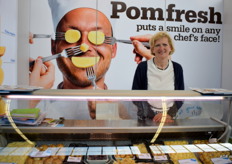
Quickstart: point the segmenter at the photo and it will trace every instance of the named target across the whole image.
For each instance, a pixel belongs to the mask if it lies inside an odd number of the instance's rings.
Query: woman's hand
[[[52,88],[53,85],[55,80],[55,68],[52,62],[48,61],[48,62],[43,63],[41,57],[38,57],[35,61],[35,62],[32,69],[31,67],[29,78],[29,83],[31,86],[35,86],[42,87],[45,89],[49,89]],[[30,61],[33,61],[33,59],[30,59]]]
[[[161,121],[163,114],[161,113],[159,113],[155,115],[153,119],[154,122],[161,122]],[[171,116],[167,114],[166,118],[165,123],[170,123],[174,122],[174,121]]]
[[[130,39],[132,42],[134,47],[134,51],[133,51],[136,55],[134,61],[138,64],[142,61],[143,57],[147,60],[152,59],[150,58],[155,57],[151,54],[150,49],[149,49],[142,44],[141,42],[149,42],[149,41],[152,36],[151,34],[147,34],[145,35],[131,36]]]

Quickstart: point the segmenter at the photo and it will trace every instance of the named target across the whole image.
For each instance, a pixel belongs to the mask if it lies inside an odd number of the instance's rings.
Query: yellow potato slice
[[[87,44],[83,43],[82,45],[81,43],[80,49],[82,52],[86,52],[89,48],[89,46]]]
[[[93,66],[99,62],[100,57],[72,57],[71,60],[73,64],[77,67],[81,68],[85,68]]]
[[[88,34],[88,38],[90,42],[94,44],[99,45],[104,43],[105,37],[104,33],[100,31],[90,31]]]
[[[2,46],[0,46],[0,56],[3,56],[5,52],[5,50],[6,48]]]
[[[79,31],[77,30],[69,30],[65,32],[65,40],[69,43],[74,43],[78,41],[80,39],[81,35]]]

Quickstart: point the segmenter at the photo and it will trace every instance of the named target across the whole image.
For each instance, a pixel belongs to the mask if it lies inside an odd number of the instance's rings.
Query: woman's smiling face
[[[169,58],[170,54],[170,53],[172,50],[167,37],[163,37],[157,40],[156,41],[154,45],[153,51],[152,52],[156,57],[157,58]]]

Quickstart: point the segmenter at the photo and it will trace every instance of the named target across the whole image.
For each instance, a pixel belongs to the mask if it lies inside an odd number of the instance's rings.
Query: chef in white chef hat
[[[109,68],[112,60],[116,55],[117,47],[116,43],[112,44],[108,42],[105,42],[105,38],[109,39],[113,35],[111,22],[108,16],[110,16],[109,12],[112,8],[103,9],[102,5],[106,6],[109,5],[110,7],[110,1],[106,0],[101,1],[102,4],[98,4],[96,0],[48,0],[48,2],[51,12],[53,23],[54,32],[56,32],[56,39],[51,41],[51,45],[52,55],[57,54],[71,48],[73,50],[67,52],[76,52],[79,45],[83,53],[72,56],[72,53],[68,58],[62,57],[57,59],[57,65],[63,76],[63,81],[58,85],[57,89],[92,89],[91,81],[87,79],[86,74],[86,70],[82,68],[89,67],[80,64],[87,64],[81,60],[81,57],[87,57],[95,60],[96,62],[94,65],[94,71],[96,75],[96,84],[98,88],[102,89],[106,89],[108,87],[105,83],[105,75]],[[79,39],[70,41],[69,39],[75,38],[73,34],[74,32],[79,34],[75,37]],[[83,47],[87,47],[87,51],[83,51]],[[101,6],[99,10],[98,5]]]
[[[97,4],[97,0],[61,0],[48,0],[49,6],[51,10],[52,17],[54,29],[54,33],[56,30],[57,26],[62,18],[66,14],[70,11],[77,8],[81,8],[83,7],[97,9],[99,8]],[[110,10],[109,12],[110,7],[104,7],[103,11],[100,12],[104,12],[104,13],[106,16],[110,14]],[[102,3],[109,3],[109,1],[101,1]],[[104,4],[106,5],[108,4]]]

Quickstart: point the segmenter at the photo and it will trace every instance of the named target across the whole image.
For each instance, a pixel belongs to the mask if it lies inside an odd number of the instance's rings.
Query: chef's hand
[[[151,54],[150,49],[149,49],[142,44],[141,42],[149,42],[149,41],[152,36],[151,34],[145,34],[147,35],[143,35],[131,36],[130,39],[132,41],[134,48],[133,52],[136,54],[135,59],[134,59],[137,64],[139,64],[142,60],[144,58],[147,60],[152,59],[150,58],[155,57]]]
[[[43,57],[38,57],[35,61],[35,62],[31,69],[30,67],[29,83],[31,86],[35,86],[42,87],[45,89],[49,89],[52,88],[53,85],[55,80],[55,68],[53,63],[49,61],[43,63],[41,58]],[[33,61],[33,59],[30,59],[30,61]]]
[[[161,122],[161,121],[163,114],[161,113],[159,113],[155,115],[153,119],[154,122]],[[166,118],[165,123],[170,123],[174,122],[174,121],[171,116],[167,114]]]

